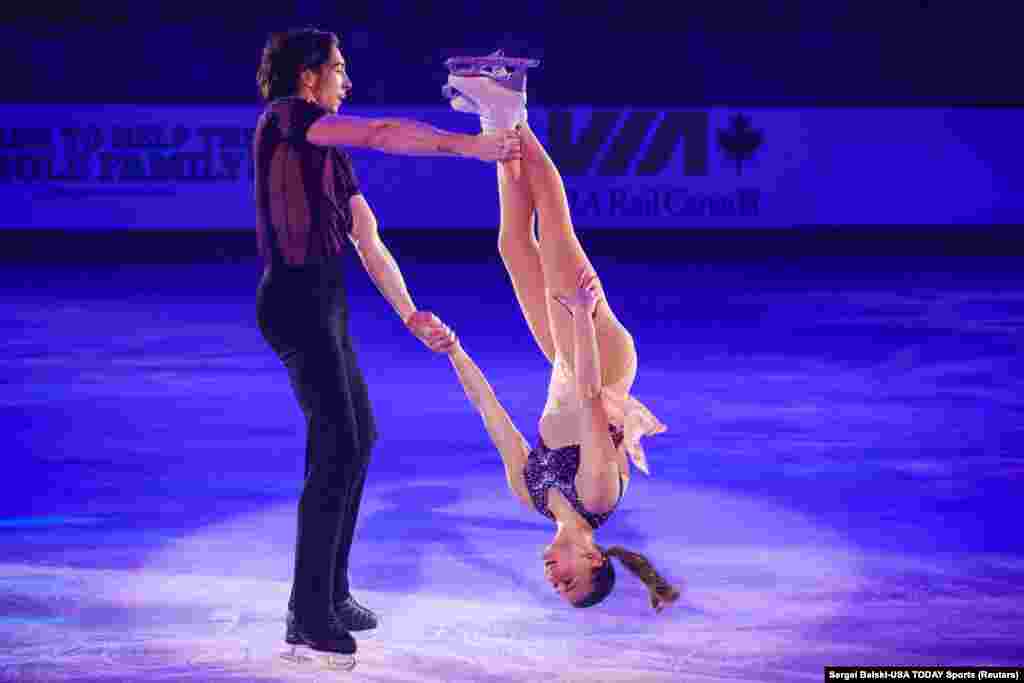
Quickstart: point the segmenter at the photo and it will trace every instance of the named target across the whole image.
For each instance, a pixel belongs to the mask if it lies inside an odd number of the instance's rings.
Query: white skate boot
[[[458,111],[478,114],[481,118],[481,126],[484,133],[491,133],[498,129],[510,129],[527,120],[526,105],[526,72],[528,68],[538,66],[540,60],[511,58],[503,56],[503,51],[499,50],[485,57],[454,57],[445,61],[450,73],[447,83],[442,89],[443,94],[450,99],[452,108]]]

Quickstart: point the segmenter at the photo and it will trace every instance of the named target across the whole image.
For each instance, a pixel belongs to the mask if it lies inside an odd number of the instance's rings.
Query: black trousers
[[[290,606],[302,620],[318,620],[327,617],[333,604],[349,596],[348,569],[349,557],[370,457],[377,434],[367,390],[348,333],[348,312],[340,262],[322,265],[294,267],[277,264],[265,270],[257,291],[257,319],[262,335],[286,367],[293,390],[306,421],[306,455],[304,483],[299,504],[293,585]]]

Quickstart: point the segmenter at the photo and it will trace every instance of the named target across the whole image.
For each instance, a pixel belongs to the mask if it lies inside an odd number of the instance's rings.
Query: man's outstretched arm
[[[487,134],[471,135],[445,131],[421,122],[405,119],[366,118],[334,114],[326,114],[313,123],[308,130],[306,138],[310,143],[321,146],[342,146],[364,148],[400,155],[417,156],[458,156],[478,159],[484,161],[495,161],[520,158],[520,142],[517,132],[510,130]]]

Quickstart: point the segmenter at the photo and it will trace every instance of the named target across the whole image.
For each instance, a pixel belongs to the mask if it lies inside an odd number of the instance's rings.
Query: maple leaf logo
[[[763,130],[756,130],[751,127],[750,117],[742,114],[734,114],[730,119],[730,127],[718,130],[718,144],[728,159],[736,164],[737,175],[741,175],[743,162],[751,160],[755,151],[763,144]]]

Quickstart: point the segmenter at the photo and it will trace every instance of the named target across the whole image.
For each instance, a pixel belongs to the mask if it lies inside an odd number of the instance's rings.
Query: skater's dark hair
[[[664,606],[677,600],[680,595],[679,591],[665,580],[655,569],[649,560],[643,555],[628,550],[620,546],[611,546],[606,550],[598,545],[597,548],[604,560],[601,566],[593,570],[592,577],[593,589],[584,599],[572,604],[578,608],[585,608],[600,604],[611,592],[616,582],[616,574],[611,558],[616,556],[621,563],[642,581],[648,589],[652,608],[660,612]]]
[[[312,27],[305,27],[271,34],[266,42],[257,74],[257,80],[261,96],[267,101],[294,95],[298,92],[298,78],[303,70],[316,70],[328,61],[332,49],[339,46],[340,42],[336,34],[319,30]]]

